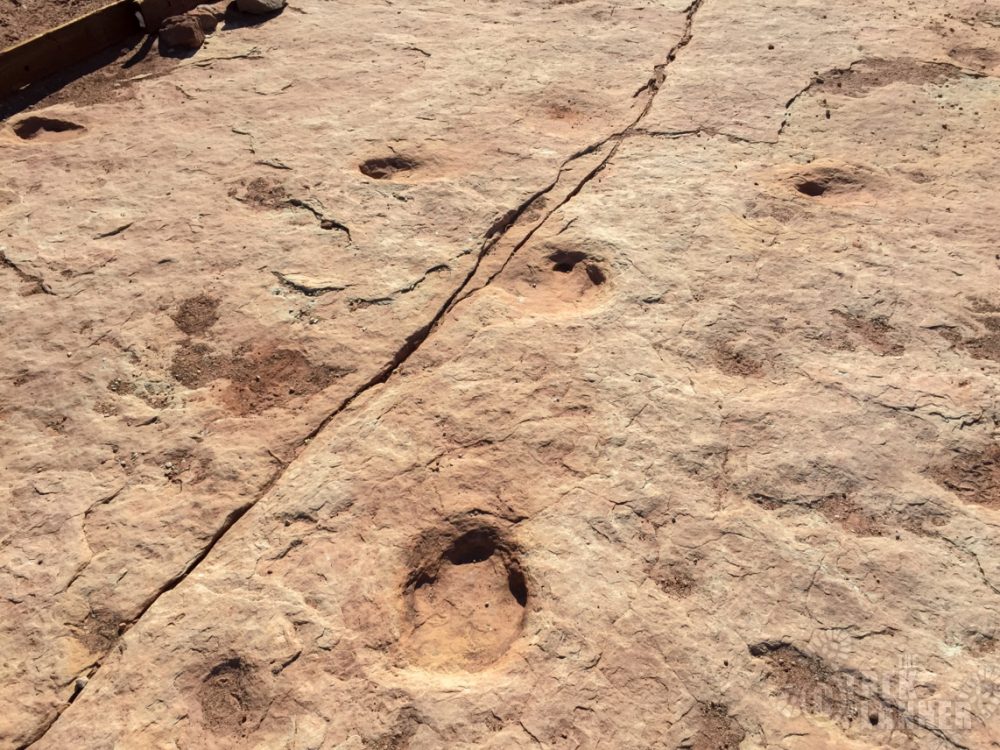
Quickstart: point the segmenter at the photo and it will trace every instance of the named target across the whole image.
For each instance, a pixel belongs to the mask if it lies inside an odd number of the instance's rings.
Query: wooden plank
[[[48,76],[77,64],[140,31],[134,0],[118,0],[118,1],[0,52],[0,99]]]

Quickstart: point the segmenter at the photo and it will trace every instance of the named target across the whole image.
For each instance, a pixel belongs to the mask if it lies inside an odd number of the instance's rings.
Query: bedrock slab
[[[997,48],[987,5],[831,9],[803,4],[703,3],[625,9],[586,2],[505,11],[500,4],[366,8],[318,3],[258,27],[217,34],[233,53],[259,33],[267,71],[210,45],[186,66],[141,88],[135,107],[158,107],[151,144],[181,140],[177,111],[224,112],[234,121],[197,159],[152,162],[121,198],[168,214],[83,244],[118,242],[120,256],[87,274],[60,274],[72,245],[67,220],[79,205],[17,197],[21,231],[5,241],[12,293],[28,291],[12,348],[46,374],[3,414],[23,444],[5,547],[12,584],[3,651],[14,706],[10,744],[37,737],[34,747],[551,748],[986,748],[999,746],[1000,446],[996,429],[1000,364],[1000,260],[994,204],[1000,84],[992,68],[954,50]],[[10,139],[8,148],[36,171],[93,157],[84,126],[47,135],[47,158]],[[537,97],[552,87],[595,98],[589,114],[555,127],[535,118]],[[303,65],[308,43],[344,14],[355,14],[323,64]],[[163,407],[125,390],[153,366],[173,389]],[[107,437],[93,425],[140,442],[135,466],[100,458]],[[184,437],[208,466],[174,459],[161,480],[149,458]],[[420,47],[415,63],[448,69],[396,68],[372,43]],[[82,417],[108,373],[119,414]],[[56,428],[43,422],[55,397],[69,401]],[[302,108],[284,123],[265,97]],[[155,191],[179,180],[177,206]],[[480,45],[452,43],[460,31],[482,35]],[[215,111],[207,93],[230,97],[229,109]]]

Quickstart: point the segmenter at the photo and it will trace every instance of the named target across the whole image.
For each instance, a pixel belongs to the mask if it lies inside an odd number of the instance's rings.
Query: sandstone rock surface
[[[994,180],[1000,161],[1000,7],[994,3],[656,2],[622,5],[589,0],[527,4],[442,0],[400,5],[304,0],[270,23],[229,29],[167,75],[137,82],[135,99],[81,107],[59,104],[12,118],[0,135],[0,283],[4,291],[0,445],[5,494],[0,515],[0,747],[531,748],[1000,748],[1000,403],[1000,228]]]

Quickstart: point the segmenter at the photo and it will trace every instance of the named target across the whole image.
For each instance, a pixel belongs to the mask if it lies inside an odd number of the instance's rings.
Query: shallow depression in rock
[[[440,670],[482,670],[504,655],[521,632],[528,596],[526,577],[512,551],[494,528],[478,528],[461,533],[445,543],[425,544],[421,562],[411,573],[404,588],[406,627],[402,641],[409,660],[419,666]]]
[[[359,165],[359,169],[364,175],[373,179],[382,180],[392,179],[396,174],[413,170],[418,166],[416,160],[401,156],[386,157],[370,159]]]
[[[30,116],[11,126],[15,135],[24,140],[63,140],[75,137],[82,134],[85,129],[82,125],[66,120],[37,116]]]
[[[605,297],[610,284],[606,261],[600,256],[575,248],[549,248],[541,255],[529,253],[522,264],[511,271],[509,290],[519,298],[519,302],[532,311],[545,314],[555,314],[580,311],[596,304]]]

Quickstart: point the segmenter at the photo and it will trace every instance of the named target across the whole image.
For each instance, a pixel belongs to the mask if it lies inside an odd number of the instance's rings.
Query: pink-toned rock
[[[999,220],[991,203],[1000,154],[997,80],[950,54],[1000,44],[980,5],[678,2],[630,7],[589,3],[441,2],[427,6],[310,2],[270,23],[220,33],[207,60],[138,82],[138,96],[111,105],[50,107],[0,135],[6,192],[0,206],[0,285],[6,296],[0,410],[5,500],[0,506],[0,745],[14,747],[565,748],[989,748],[1000,744],[998,379],[1000,375]]]
[[[185,14],[185,15],[196,20],[205,35],[215,32],[220,19],[220,14],[213,6],[200,6]]]

